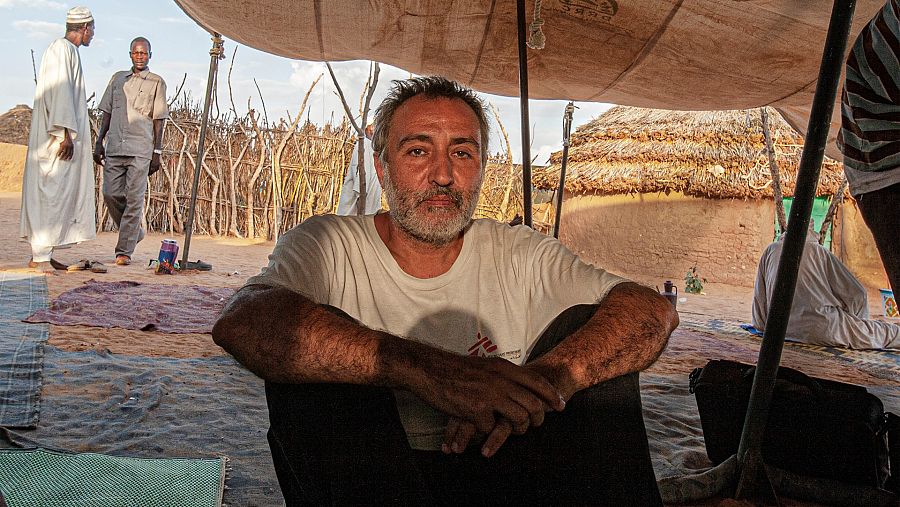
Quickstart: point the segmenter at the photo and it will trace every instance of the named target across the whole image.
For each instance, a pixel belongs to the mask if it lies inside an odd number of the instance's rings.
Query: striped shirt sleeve
[[[844,164],[859,171],[870,172],[884,171],[900,167],[900,64],[897,59],[900,54],[900,0],[887,0],[885,5],[860,33],[853,46],[847,60],[844,88],[842,94],[842,125],[837,142],[844,156]]]

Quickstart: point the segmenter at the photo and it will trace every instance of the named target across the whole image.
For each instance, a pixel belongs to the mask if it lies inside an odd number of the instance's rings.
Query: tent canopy
[[[832,5],[830,1],[642,0],[545,0],[540,9],[547,46],[541,51],[529,51],[529,91],[532,98],[608,102],[625,105],[690,110],[737,109],[767,105],[810,105]],[[224,4],[218,0],[175,0],[198,24],[243,44],[284,57],[316,61],[375,60],[419,74],[438,74],[450,77],[480,91],[509,96],[517,96],[516,2],[481,0],[436,1],[406,0],[360,2],[355,0],[232,0]],[[862,0],[857,7],[854,27],[857,32],[884,2],[880,0]],[[528,2],[528,22],[533,18],[533,2]]]
[[[832,3],[825,0],[543,0],[540,13],[547,45],[542,51],[528,50],[530,98],[605,102],[644,107],[686,110],[740,109],[770,105],[778,108],[792,125],[804,132],[814,90]],[[361,2],[354,0],[232,0],[224,4],[218,0],[174,0],[199,25],[247,46],[289,58],[318,61],[375,60],[418,74],[441,74],[483,92],[509,96],[518,95],[517,68],[516,2],[492,0],[402,0]],[[850,41],[883,4],[883,0],[861,0],[857,3]],[[528,23],[534,19],[534,1],[528,1]]]

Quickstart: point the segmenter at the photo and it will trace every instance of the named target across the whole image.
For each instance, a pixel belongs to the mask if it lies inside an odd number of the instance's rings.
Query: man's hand
[[[93,159],[95,163],[99,165],[103,165],[105,160],[105,150],[102,143],[98,141],[95,145],[93,153]]]
[[[464,452],[472,438],[478,433],[473,423],[454,417],[450,417],[444,436],[444,442],[441,449],[445,454],[455,453],[460,454]],[[511,423],[505,419],[499,419],[494,428],[488,435],[481,447],[481,454],[488,459],[493,456],[513,433],[522,434],[514,431]]]
[[[466,424],[460,424],[458,430],[448,429],[446,441],[450,447],[455,441],[461,453],[474,433],[489,435],[488,440],[492,455],[511,433],[523,434],[530,426],[538,426],[543,423],[545,412],[551,410],[563,410],[565,403],[559,391],[544,377],[530,369],[519,366],[500,358],[484,358],[456,355],[442,352],[417,361],[424,376],[406,384],[412,392],[434,407]]]
[[[153,153],[150,163],[149,167],[149,171],[148,175],[152,175],[160,169],[161,165],[160,154],[156,153]]]
[[[530,420],[530,424],[515,426],[508,420],[504,418],[497,419],[495,425],[487,435],[481,447],[481,452],[484,457],[492,457],[506,441],[510,435],[514,434],[518,435],[523,434],[531,427],[540,426],[543,422],[543,412],[537,417]],[[451,416],[445,430],[442,451],[447,454],[452,453],[463,453],[468,446],[472,438],[479,434],[474,424],[459,418]],[[555,376],[548,369],[534,368],[527,365],[522,368],[539,373],[544,379],[551,379]],[[564,399],[572,396],[561,393],[560,397]],[[550,406],[544,405],[544,412],[551,410]]]
[[[73,157],[74,151],[74,144],[69,133],[68,129],[65,129],[63,139],[60,145],[58,152],[58,156],[60,160],[68,161]]]

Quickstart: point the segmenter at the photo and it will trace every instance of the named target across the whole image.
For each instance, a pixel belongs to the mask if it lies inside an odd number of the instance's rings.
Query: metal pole
[[[562,211],[563,197],[569,146],[570,146],[570,140],[571,128],[575,106],[571,100],[565,108],[563,123],[563,151],[559,181],[556,199],[556,208],[553,231],[553,237],[558,239],[559,235],[560,223]]]
[[[210,63],[202,117],[198,140],[198,145],[191,196],[187,218],[185,225],[185,237],[180,269],[186,269],[188,261],[198,189],[204,151],[206,133],[213,89],[218,67],[218,61],[224,57],[224,42],[219,33],[213,32],[212,37],[213,46],[210,50]]]
[[[532,228],[532,178],[530,149],[529,116],[528,102],[529,98],[528,85],[526,35],[525,0],[517,0],[518,53],[521,121],[522,153],[523,207],[523,224]]]
[[[765,332],[759,356],[737,457],[741,465],[741,474],[735,498],[757,498],[770,495],[771,486],[766,475],[761,454],[761,447],[795,289],[797,277],[825,148],[856,0],[835,0],[831,16],[797,178],[796,188],[776,277],[771,306],[768,312]]]

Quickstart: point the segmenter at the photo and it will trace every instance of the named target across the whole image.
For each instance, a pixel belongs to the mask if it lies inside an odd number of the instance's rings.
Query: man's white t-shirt
[[[319,303],[339,308],[365,326],[463,355],[499,356],[521,366],[540,335],[559,314],[573,305],[598,303],[612,287],[626,280],[583,262],[556,240],[523,226],[512,227],[490,220],[474,220],[465,232],[461,252],[449,271],[434,278],[420,279],[403,272],[376,231],[373,216],[325,216],[310,218],[281,237],[262,272],[246,283],[285,287]],[[399,413],[413,449],[439,449],[447,418],[407,391],[395,391]]]

